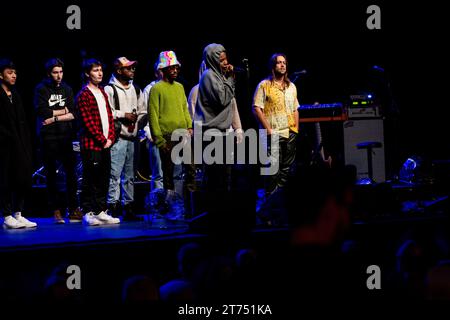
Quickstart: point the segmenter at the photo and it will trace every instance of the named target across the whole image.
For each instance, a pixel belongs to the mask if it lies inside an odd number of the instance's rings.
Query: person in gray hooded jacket
[[[198,95],[195,110],[194,120],[196,124],[193,128],[198,129],[197,123],[200,122],[204,137],[202,137],[203,141],[216,141],[216,139],[224,139],[221,145],[226,146],[225,140],[233,121],[233,107],[235,104],[235,91],[234,66],[228,63],[226,51],[222,45],[213,43],[206,46],[203,52],[203,58],[207,68],[201,77],[198,89]],[[224,216],[230,211],[229,206],[231,202],[231,166],[225,163],[226,155],[224,146],[224,150],[216,150],[215,158],[221,153],[221,163],[206,164],[209,163],[203,158],[204,169],[202,187],[205,193],[206,209],[209,215],[208,220],[210,231],[216,232],[222,227],[224,227],[223,222],[227,220]],[[203,142],[203,147],[206,148],[206,143]],[[199,143],[199,141],[194,141],[194,144]],[[209,129],[216,129],[214,132]]]
[[[207,68],[200,79],[198,96],[195,111],[194,121],[200,121],[204,131],[211,128],[215,128],[221,130],[225,130],[229,128],[232,123],[233,117],[233,100],[235,97],[235,83],[233,70],[234,68],[228,61],[225,49],[222,45],[213,43],[205,47],[203,54],[203,58]]]

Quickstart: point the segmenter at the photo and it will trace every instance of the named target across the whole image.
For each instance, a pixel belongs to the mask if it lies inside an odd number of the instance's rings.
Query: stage
[[[163,241],[171,239],[196,239],[208,237],[201,215],[197,215],[190,219],[172,219],[159,215],[148,214],[145,210],[144,200],[149,187],[147,183],[138,183],[136,187],[137,199],[137,211],[142,220],[137,222],[122,222],[116,225],[87,226],[82,223],[71,223],[66,219],[66,224],[55,224],[53,218],[49,218],[45,211],[45,195],[43,188],[35,187],[33,192],[32,203],[35,209],[30,211],[26,216],[38,224],[38,228],[24,229],[0,229],[0,252],[6,252],[36,250],[47,248],[59,248],[119,243]],[[357,185],[354,189],[354,204],[351,211],[351,218],[354,226],[364,226],[380,224],[407,224],[415,221],[443,219],[447,216],[449,209],[449,197],[446,190],[436,190],[435,185],[381,183],[372,185]],[[273,227],[267,227],[254,212],[240,212],[239,217],[247,216],[255,221],[248,226],[248,238],[257,238],[261,234],[288,234],[288,226],[286,218],[280,220],[286,223]],[[268,210],[275,211],[283,209],[270,206]],[[242,224],[242,220],[237,220],[231,224],[237,225]]]
[[[93,299],[102,303],[122,303],[124,287],[128,280],[143,277],[152,283],[153,288],[159,288],[167,282],[180,277],[178,254],[184,245],[194,243],[201,246],[208,266],[214,269],[203,271],[202,280],[215,275],[220,279],[230,277],[229,271],[237,272],[238,252],[246,250],[256,257],[258,266],[249,278],[256,283],[249,292],[265,292],[257,286],[265,287],[262,279],[280,276],[271,272],[280,266],[277,256],[291,246],[291,230],[287,224],[269,227],[257,218],[256,205],[246,197],[235,200],[241,206],[245,198],[249,204],[233,214],[229,213],[220,230],[210,231],[202,215],[195,215],[191,220],[171,219],[167,216],[148,214],[144,209],[144,201],[148,185],[140,184],[137,189],[140,201],[137,212],[144,221],[134,222],[122,222],[116,225],[87,226],[81,223],[56,224],[38,207],[27,217],[39,224],[35,229],[0,230],[0,300],[5,302],[55,302],[58,298],[50,285],[56,276],[65,288],[68,266],[74,266],[81,270],[81,290],[67,294],[77,303],[86,303]],[[388,274],[395,268],[397,250],[406,239],[438,239],[443,243],[447,243],[450,212],[448,189],[435,184],[403,184],[387,182],[370,185],[356,185],[354,189],[354,204],[350,209],[351,224],[342,241],[342,253],[358,256],[357,263],[351,266],[360,268],[356,277],[365,285],[366,277],[365,268],[370,265],[377,265]],[[42,188],[35,188],[34,203],[45,205]],[[283,209],[277,201],[270,209],[275,214],[282,214]],[[394,290],[387,290],[387,294],[393,294]],[[303,207],[298,202],[298,211]],[[253,219],[253,225],[246,223]],[[220,270],[225,274],[216,274]]]
[[[181,222],[165,223],[158,219],[154,221],[150,221],[148,216],[144,216],[145,221],[139,222],[129,222],[113,225],[91,226],[86,226],[81,223],[69,223],[66,219],[66,224],[55,224],[53,218],[29,218],[38,224],[38,228],[22,229],[9,229],[0,231],[0,251],[22,250],[26,249],[28,250],[52,247],[59,247],[74,246],[112,242],[118,242],[138,240],[145,241],[149,241],[156,238],[163,239],[170,237],[185,235],[188,229],[187,224]],[[190,235],[192,238],[196,235]]]
[[[141,222],[123,222],[117,225],[89,226],[78,223],[55,224],[51,218],[29,218],[39,224],[35,229],[0,230],[0,255],[1,259],[0,296],[3,302],[8,301],[15,302],[19,301],[36,302],[45,301],[47,284],[58,269],[65,274],[66,266],[75,265],[80,267],[82,274],[82,291],[83,299],[90,299],[94,297],[99,301],[120,302],[122,286],[125,280],[136,275],[144,275],[156,279],[158,286],[178,275],[177,264],[177,253],[182,245],[194,242],[204,247],[211,254],[233,253],[242,248],[261,246],[268,248],[282,247],[287,241],[287,228],[269,228],[256,227],[246,239],[236,242],[232,237],[236,235],[231,231],[230,238],[221,243],[212,241],[210,236],[205,233],[194,233],[186,222],[172,222],[162,219],[149,220],[150,216],[142,215],[146,219]]]

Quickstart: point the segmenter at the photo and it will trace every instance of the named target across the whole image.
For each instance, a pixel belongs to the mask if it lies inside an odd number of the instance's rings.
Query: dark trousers
[[[203,163],[202,191],[203,205],[207,212],[206,221],[208,231],[211,235],[220,237],[223,236],[223,232],[227,232],[234,236],[233,226],[240,223],[236,218],[237,211],[235,207],[236,197],[233,196],[232,188],[233,184],[231,180],[233,164],[226,164],[227,155],[226,144],[227,139],[225,136],[221,137],[212,137],[209,143],[205,137],[203,140],[203,157],[205,154],[205,148],[218,139],[222,139],[222,157],[220,157],[223,163],[217,163],[209,164]],[[219,155],[213,155],[217,160]]]
[[[63,209],[64,207],[62,199],[58,196],[57,179],[58,162],[60,162],[64,169],[66,181],[67,207],[72,210],[78,207],[77,198],[77,180],[75,172],[76,160],[72,145],[71,139],[57,139],[53,140],[42,140],[43,162],[47,172],[48,206],[50,210]]]
[[[295,160],[296,150],[296,140],[297,134],[293,132],[289,132],[289,138],[279,137],[279,169],[277,173],[273,175],[267,176],[266,181],[266,186],[265,188],[267,192],[271,192],[275,190],[276,187],[284,187],[287,182],[291,168]],[[268,137],[268,153],[271,154],[272,147],[270,144],[270,137]]]
[[[166,141],[166,148],[161,148],[159,149],[163,174],[163,185],[164,189],[169,190],[175,190],[174,181],[174,164],[171,158],[171,153],[174,146],[180,142],[170,140],[170,136],[165,136]],[[191,164],[183,164],[184,174],[185,172],[184,183],[185,187],[193,190],[195,187],[195,166],[192,161]]]
[[[84,150],[82,149],[81,153],[83,166],[83,177],[81,199],[81,203],[84,213],[93,212],[97,214],[107,209],[106,200],[109,186],[109,182],[111,167],[111,160],[110,149],[103,149],[102,151]]]
[[[204,137],[202,142],[203,150],[202,148],[203,156],[205,156],[205,150],[210,144],[215,143],[218,139],[222,139],[222,150],[218,151],[222,153],[220,158],[218,154],[211,154],[214,158],[221,161],[221,163],[206,164],[203,157],[203,171],[202,188],[211,192],[221,194],[230,191],[232,183],[231,178],[232,168],[232,164],[227,164],[227,160],[236,160],[227,152],[233,152],[233,150],[227,150],[227,135],[222,131],[223,136]]]
[[[11,215],[16,212],[22,212],[24,209],[25,198],[25,194],[23,190],[18,190],[14,191],[10,190],[0,190],[0,210],[3,214],[4,217]]]

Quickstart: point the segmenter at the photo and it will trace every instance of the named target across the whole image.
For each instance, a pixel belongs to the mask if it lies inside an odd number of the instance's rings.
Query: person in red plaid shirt
[[[111,163],[110,149],[115,139],[113,118],[106,93],[100,85],[103,78],[102,64],[98,60],[90,59],[83,62],[83,72],[87,83],[81,90],[77,96],[76,101],[76,107],[79,114],[81,131],[80,132],[80,140],[83,169],[83,175],[81,199],[81,205],[85,214],[83,219],[85,224],[90,225],[113,224],[120,223],[120,219],[111,217],[107,211],[106,197],[108,192]]]

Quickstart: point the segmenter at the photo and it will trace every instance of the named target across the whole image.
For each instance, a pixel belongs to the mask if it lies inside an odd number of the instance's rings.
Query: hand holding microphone
[[[234,76],[234,66],[230,64],[229,64],[225,66],[225,68],[224,72],[226,77]]]

